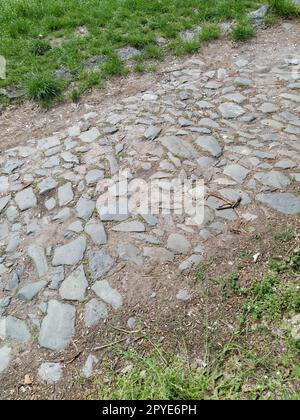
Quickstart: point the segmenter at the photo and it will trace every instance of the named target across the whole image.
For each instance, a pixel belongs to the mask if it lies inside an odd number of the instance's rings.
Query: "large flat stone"
[[[106,252],[101,250],[99,251],[88,251],[89,268],[92,275],[95,280],[99,279],[107,273],[114,267],[115,263],[114,259]]]
[[[81,264],[77,269],[66,278],[61,285],[59,291],[61,298],[66,300],[81,301],[85,299],[86,294],[86,290],[88,286],[88,282],[87,282],[83,267]]]
[[[15,200],[19,208],[19,209],[23,211],[37,206],[37,200],[32,188],[30,187],[29,187],[17,193],[15,197]]]
[[[187,140],[185,140],[181,138],[173,136],[169,136],[165,137],[162,137],[160,140],[161,144],[165,147],[172,153],[176,156],[183,158],[190,159],[195,158],[199,155],[198,154],[196,150],[192,144]]]
[[[61,351],[68,347],[71,341],[75,331],[75,307],[68,304],[63,304],[55,300],[50,300],[48,303],[48,307],[47,314],[42,322],[41,328],[38,341],[41,346],[56,351]]]
[[[63,246],[56,248],[54,252],[54,256],[52,262],[52,266],[69,265],[74,265],[81,261],[83,257],[86,247],[86,241],[85,237],[81,236],[76,239]]]
[[[291,215],[300,213],[300,199],[297,197],[289,193],[271,193],[269,194],[259,194],[256,196],[256,200],[264,204],[273,209],[285,214],[291,214]]]
[[[30,341],[31,335],[25,321],[19,319],[13,316],[9,316],[0,320],[0,338],[4,340],[5,339],[15,341],[21,343],[26,343]]]
[[[101,280],[103,281],[98,281],[93,285],[92,289],[96,294],[99,298],[100,298],[105,302],[111,305],[115,310],[119,309],[122,305],[123,300],[121,294],[115,289],[111,287],[109,283],[105,280]]]

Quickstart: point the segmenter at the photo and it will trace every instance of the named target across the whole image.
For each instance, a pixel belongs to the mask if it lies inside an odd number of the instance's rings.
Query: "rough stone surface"
[[[25,322],[25,321],[19,319],[13,316],[9,316],[6,318],[0,319],[0,338],[14,341],[20,343],[26,343],[30,341],[31,335],[29,330]]]
[[[114,259],[106,252],[104,251],[89,251],[88,253],[89,267],[90,270],[92,275],[95,280],[99,279],[107,273],[114,267],[115,263]]]
[[[4,346],[0,348],[0,374],[4,372],[8,367],[11,359],[11,348],[8,346]]]
[[[88,284],[84,271],[83,266],[81,265],[64,280],[61,285],[59,291],[61,298],[67,300],[81,301],[85,299],[86,291]]]
[[[86,247],[86,241],[85,237],[81,236],[76,239],[72,241],[67,244],[55,249],[53,258],[52,263],[53,266],[68,265],[74,265],[82,260]]]
[[[107,280],[103,280],[102,281],[98,281],[93,285],[92,289],[100,299],[101,299],[108,304],[112,306],[115,310],[119,309],[122,305],[123,301],[121,294],[115,289],[111,287]]]
[[[85,326],[90,327],[96,324],[102,319],[106,319],[108,315],[108,312],[106,304],[94,298],[87,303],[85,307],[85,316],[84,314]]]
[[[62,379],[63,373],[63,369],[61,364],[59,363],[50,363],[45,362],[47,363],[42,363],[38,370],[38,377],[48,385],[51,385],[57,382]]]
[[[68,304],[63,304],[55,300],[50,300],[48,303],[48,307],[47,314],[42,322],[39,337],[39,343],[41,346],[54,351],[61,351],[68,347],[75,332],[75,307]]]
[[[16,194],[15,200],[19,208],[19,209],[23,211],[37,206],[37,200],[32,188],[30,187],[21,191]]]

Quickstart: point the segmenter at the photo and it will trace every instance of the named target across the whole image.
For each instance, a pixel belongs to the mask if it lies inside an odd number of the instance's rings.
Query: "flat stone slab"
[[[58,186],[58,182],[53,179],[52,177],[49,177],[37,184],[40,194],[45,194],[54,189]]]
[[[61,364],[59,363],[41,363],[43,364],[39,367],[38,374],[39,378],[46,383],[46,384],[51,385],[59,381],[62,377],[63,373],[63,369]]]
[[[54,351],[58,351],[66,349],[69,345],[75,332],[75,307],[71,305],[61,303],[55,300],[49,300],[48,305],[47,314],[42,322],[38,341],[41,346]]]
[[[167,136],[169,137],[164,137],[160,138],[160,141],[163,146],[176,156],[183,158],[190,159],[195,158],[199,155],[198,154],[196,150],[192,144],[187,140],[185,140],[181,138],[173,136]]]
[[[21,288],[18,292],[16,296],[18,299],[28,301],[32,300],[47,284],[47,282],[42,280],[43,281],[34,282],[27,285]]]
[[[96,140],[100,135],[100,133],[98,129],[96,128],[91,128],[91,129],[87,131],[82,133],[79,137],[81,141],[86,143],[90,143]]]
[[[101,222],[93,221],[88,222],[85,227],[85,232],[90,236],[92,240],[95,245],[103,245],[107,243],[107,235],[104,226]]]
[[[164,248],[158,247],[157,248],[153,247],[145,247],[143,251],[143,255],[151,259],[155,262],[161,264],[172,261],[175,258],[174,253]]]
[[[221,156],[222,152],[222,149],[215,137],[211,136],[199,136],[196,141],[196,143],[199,147],[208,152],[212,155],[212,156],[217,157]]]
[[[289,193],[271,193],[269,194],[259,194],[256,196],[256,200],[264,204],[273,209],[285,214],[289,214],[291,215],[300,213],[300,199],[297,197]]]
[[[58,198],[59,206],[64,206],[68,204],[73,200],[74,196],[74,195],[71,182],[69,182],[58,188]]]
[[[48,271],[48,265],[46,257],[44,251],[43,247],[36,245],[31,245],[28,249],[27,253],[28,255],[33,261],[38,274],[39,279],[40,278],[46,275]]]
[[[37,200],[32,188],[30,187],[29,187],[17,193],[15,197],[15,200],[20,210],[23,211],[32,208],[36,207],[37,203]]]
[[[31,338],[31,334],[25,322],[25,321],[19,319],[13,316],[8,316],[8,317],[0,320],[0,338],[4,340],[5,339],[15,341],[19,343],[25,343],[29,342]]]
[[[2,346],[4,347],[0,348],[0,374],[4,372],[9,366],[9,365],[11,358],[11,353],[12,351],[10,347],[8,346]]]
[[[54,252],[54,256],[52,262],[52,266],[69,265],[74,265],[81,261],[83,257],[86,247],[86,237],[81,236],[76,239],[63,246],[56,248]]]
[[[115,289],[111,287],[107,280],[103,280],[102,281],[98,281],[93,285],[92,289],[100,299],[101,299],[108,304],[110,304],[115,310],[119,309],[122,305],[123,301],[121,294]]]
[[[290,184],[290,179],[282,173],[277,171],[269,171],[271,172],[263,173],[258,173],[253,177],[257,180],[264,185],[270,187],[277,188],[279,189],[288,187]]]
[[[125,222],[121,223],[114,227],[113,228],[112,230],[119,232],[143,232],[145,231],[145,227],[144,224],[138,221],[133,221],[129,222]]]
[[[81,301],[85,299],[86,291],[88,284],[84,271],[83,266],[81,265],[64,280],[60,287],[59,292],[62,299],[76,301]]]
[[[107,307],[105,303],[94,298],[94,299],[90,300],[85,306],[85,312],[84,316],[85,326],[90,327],[96,324],[102,319],[106,319],[108,315],[108,312]]]
[[[114,259],[105,251],[100,250],[100,251],[88,251],[89,269],[93,278],[96,280],[100,279],[103,276],[107,273],[114,267],[115,263]]]
[[[245,168],[242,166],[238,164],[233,164],[227,166],[224,171],[224,174],[230,177],[236,181],[237,183],[241,183],[247,176],[249,173],[249,171]]]
[[[223,118],[228,119],[233,119],[238,117],[242,115],[246,112],[245,109],[244,109],[235,103],[231,102],[227,102],[225,103],[224,103],[219,106],[219,110],[221,113]]]
[[[95,202],[91,200],[81,196],[77,203],[75,208],[77,216],[78,217],[86,221],[88,221],[94,211],[95,207]]]
[[[190,247],[190,243],[189,242],[183,235],[179,234],[171,234],[168,239],[167,244],[168,249],[178,254],[182,254],[187,253]]]

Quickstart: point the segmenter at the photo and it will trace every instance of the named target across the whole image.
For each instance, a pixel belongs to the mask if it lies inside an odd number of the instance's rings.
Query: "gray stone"
[[[300,199],[291,194],[287,193],[272,193],[268,194],[259,194],[256,196],[256,200],[259,201],[275,210],[285,214],[296,214],[300,213]]]
[[[115,175],[119,170],[119,167],[118,162],[114,155],[109,155],[108,154],[107,159],[109,163],[110,171],[111,175]]]
[[[176,299],[184,301],[186,301],[190,300],[191,296],[190,293],[186,290],[180,290],[176,295]]]
[[[103,170],[93,169],[88,172],[85,178],[87,185],[95,185],[99,180],[104,178],[104,172]]]
[[[58,190],[58,198],[59,206],[64,206],[68,204],[73,200],[74,196],[71,182],[69,182],[59,187]]]
[[[18,292],[16,297],[21,300],[30,301],[46,286],[47,282],[42,280],[43,281],[34,282],[27,285],[21,288]]]
[[[196,143],[196,144],[204,150],[209,152],[209,153],[215,157],[219,157],[222,153],[222,149],[219,144],[215,137],[211,136],[201,136],[197,138]]]
[[[48,267],[47,260],[45,255],[44,250],[41,246],[35,245],[31,245],[28,249],[27,253],[28,255],[33,261],[35,265],[38,275],[40,278],[46,275],[48,271]]]
[[[238,105],[234,103],[230,102],[225,102],[227,103],[222,103],[219,107],[219,111],[220,111],[224,119],[231,119],[236,118],[244,114],[245,113],[245,109],[242,108]]]
[[[68,226],[68,230],[73,231],[71,232],[79,233],[83,231],[82,221],[78,220],[72,223]]]
[[[167,245],[168,249],[178,254],[182,254],[187,253],[190,247],[190,243],[189,242],[183,235],[179,234],[171,234],[168,238]]]
[[[56,221],[57,220],[61,221],[63,222],[67,220],[71,217],[71,213],[70,209],[66,207],[67,208],[64,208],[55,215],[52,220]]]
[[[102,319],[106,319],[108,316],[108,312],[106,304],[94,298],[94,299],[90,300],[85,306],[85,313],[84,318],[85,324],[87,327],[91,327],[95,325]]]
[[[67,300],[81,301],[85,299],[86,291],[88,284],[84,271],[83,267],[81,264],[77,269],[68,276],[63,282],[60,287],[59,292],[61,298]]]
[[[54,209],[56,205],[56,200],[53,198],[51,198],[45,201],[45,206],[48,211],[50,211]]]
[[[145,231],[145,227],[144,224],[138,221],[132,221],[128,222],[125,222],[121,223],[116,226],[111,229],[118,232],[143,232]]]
[[[297,314],[289,321],[291,325],[291,334],[293,339],[297,341],[298,340],[300,340],[300,314]]]
[[[63,304],[55,300],[49,300],[48,305],[47,314],[42,322],[39,337],[39,343],[41,346],[54,351],[60,351],[67,348],[71,341],[75,331],[75,307],[68,304]]]
[[[89,199],[82,197],[81,196],[77,203],[75,209],[78,217],[86,221],[91,217],[94,211],[95,207],[95,202]]]
[[[7,238],[9,234],[9,227],[7,223],[5,221],[4,223],[0,223],[0,240],[3,240]]]
[[[121,294],[115,289],[111,287],[107,280],[103,280],[102,281],[98,281],[93,285],[92,289],[100,299],[101,299],[108,304],[110,304],[115,310],[119,309],[122,305],[123,301]]]
[[[89,251],[88,256],[89,264],[89,268],[91,272],[92,276],[95,280],[99,279],[107,273],[114,267],[115,263],[114,259],[106,252],[104,251]]]
[[[157,248],[151,247],[145,247],[143,251],[143,255],[151,259],[155,262],[161,264],[172,261],[174,258],[174,254],[168,250],[164,248],[158,247]]]
[[[85,237],[81,236],[71,242],[55,249],[52,264],[53,266],[68,265],[74,265],[81,261],[83,257],[86,247],[86,241]]]
[[[147,139],[145,140],[150,140],[152,141],[156,139],[158,137],[162,130],[161,127],[151,125],[153,126],[151,126],[145,130],[144,137]]]
[[[64,267],[62,266],[52,267],[51,278],[51,282],[49,286],[48,285],[49,289],[56,290],[59,288],[64,279]]]
[[[292,160],[288,159],[283,159],[278,162],[277,162],[275,166],[276,168],[285,169],[295,168],[297,166]]]
[[[52,177],[49,177],[38,183],[38,187],[40,194],[45,194],[52,190],[56,188],[58,184]]]
[[[198,155],[196,150],[193,146],[188,140],[184,140],[178,137],[173,136],[169,136],[167,137],[162,137],[160,140],[161,144],[165,147],[173,154],[176,156],[183,158],[189,159],[196,158]]]
[[[49,149],[60,145],[60,141],[58,137],[57,136],[53,136],[51,137],[45,138],[38,140],[37,146],[39,150],[47,150]]]
[[[77,164],[77,166],[80,162],[77,156],[73,154],[72,153],[67,151],[67,152],[60,153],[62,158],[65,162],[70,163]]]
[[[80,140],[86,143],[90,143],[94,141],[98,138],[99,138],[100,134],[100,133],[97,128],[91,128],[91,129],[85,132],[84,132],[79,136]]]
[[[98,363],[98,360],[94,355],[90,354],[87,359],[83,368],[81,372],[82,376],[88,379],[89,378],[93,375],[93,373],[94,365]]]
[[[19,216],[19,212],[17,208],[14,206],[9,206],[6,211],[6,215],[9,222],[13,223],[18,220]]]
[[[90,236],[92,240],[95,245],[102,245],[107,243],[107,237],[105,229],[102,223],[100,222],[94,221],[90,221],[85,227],[85,232]]]
[[[46,362],[41,364],[38,371],[38,375],[42,381],[44,381],[47,385],[51,385],[59,381],[62,377],[63,373],[63,369],[61,363],[56,363]]]
[[[17,232],[13,233],[12,232],[9,236],[8,243],[6,249],[6,253],[9,254],[13,253],[18,247],[21,241],[20,234]]]
[[[133,237],[134,238],[138,240],[142,241],[155,245],[159,245],[160,243],[160,242],[155,236],[142,233],[136,233],[138,234],[134,234]]]
[[[18,206],[21,211],[36,207],[37,203],[37,200],[32,188],[30,187],[29,187],[17,193],[15,197],[15,200]]]
[[[138,248],[131,244],[127,243],[122,243],[118,245],[118,253],[119,257],[123,260],[132,262],[140,266],[143,264],[143,259],[140,255],[139,257],[139,252]]]
[[[5,208],[8,203],[10,199],[10,196],[6,196],[1,198],[0,196],[0,214],[4,208]]]
[[[24,164],[24,161],[19,160],[15,159],[11,159],[7,160],[1,170],[3,174],[9,174],[13,173],[14,170],[20,167]]]
[[[0,348],[0,374],[4,372],[8,367],[11,359],[11,352],[12,352],[11,348],[7,346],[2,346],[4,347]]]
[[[128,46],[118,49],[117,53],[118,57],[121,61],[126,61],[131,59],[141,54],[141,53],[142,52],[135,48],[130,46]]]
[[[188,270],[200,264],[201,261],[203,261],[203,256],[194,254],[189,257],[182,262],[181,263],[179,266],[179,270],[182,271]]]
[[[31,335],[27,326],[25,322],[13,316],[9,316],[0,320],[0,339],[6,340],[4,339],[15,341],[21,343],[26,343],[30,341]]]
[[[21,280],[21,278],[24,272],[24,267],[21,267],[16,270],[12,272],[11,276],[7,283],[5,287],[5,290],[10,291],[15,289],[19,284]]]
[[[224,171],[224,174],[230,177],[236,181],[237,183],[241,183],[247,176],[249,172],[249,171],[240,165],[238,164],[233,164],[227,166]]]
[[[253,177],[257,180],[266,186],[280,189],[288,187],[290,185],[290,181],[288,177],[286,177],[283,173],[275,171],[269,171],[271,172],[263,173],[258,173]]]
[[[260,8],[254,11],[248,13],[248,16],[250,20],[255,21],[260,21],[264,19],[269,9],[269,5],[267,4],[260,7]]]
[[[263,103],[259,109],[260,110],[264,113],[273,113],[277,111],[278,111],[278,107],[275,105],[271,103]]]

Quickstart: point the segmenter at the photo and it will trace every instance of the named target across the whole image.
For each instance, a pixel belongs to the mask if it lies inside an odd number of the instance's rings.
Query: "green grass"
[[[243,42],[248,40],[254,37],[255,35],[255,31],[253,27],[248,20],[241,20],[235,25],[231,31],[231,36],[234,41],[239,42]]]
[[[254,35],[253,29],[246,19],[247,13],[265,3],[265,0],[115,0],[51,0],[42,2],[38,0],[0,0],[0,53],[7,59],[7,78],[0,81],[0,88],[15,85],[21,85],[33,74],[39,74],[43,79],[64,66],[73,76],[66,81],[65,88],[71,83],[79,85],[77,89],[80,95],[85,85],[81,82],[86,76],[86,69],[83,64],[88,58],[105,56],[109,62],[101,68],[103,78],[126,73],[122,66],[113,61],[112,57],[116,57],[118,49],[125,46],[130,46],[140,49],[144,60],[159,60],[171,52],[177,56],[198,51],[202,43],[218,38],[220,34],[218,23],[234,19],[237,23],[231,35],[235,41],[245,41]],[[300,9],[287,0],[269,0],[271,6],[269,22],[273,21],[276,16],[290,17],[300,15]],[[185,42],[180,38],[179,32],[201,26],[202,33],[191,41]],[[155,64],[142,66],[133,64],[133,72],[150,71]],[[156,44],[157,37],[164,37],[166,42],[162,47]],[[78,27],[86,28],[85,36],[78,36]],[[100,66],[95,71],[100,71]]]
[[[27,94],[29,98],[36,101],[40,103],[45,107],[50,106],[55,99],[59,98],[62,93],[63,87],[63,83],[49,74],[42,74],[34,73],[26,80],[24,84]]]
[[[218,37],[219,31],[217,24],[222,21],[241,18],[249,11],[261,5],[264,0],[166,0],[162,2],[158,0],[87,0],[83,2],[79,0],[52,0],[41,2],[37,0],[0,0],[0,54],[7,59],[7,79],[0,81],[0,87],[15,85],[21,85],[30,78],[32,74],[38,74],[44,79],[61,67],[65,67],[72,75],[71,80],[66,80],[66,89],[71,82],[79,83],[78,92],[82,91],[86,74],[83,62],[89,58],[103,55],[108,58],[108,63],[97,69],[102,72],[102,78],[124,74],[125,70],[115,59],[118,49],[125,46],[132,46],[142,50],[144,60],[160,60],[168,51],[178,55],[196,52],[200,47],[200,41],[207,41]],[[179,37],[180,32],[197,26],[203,26],[203,31],[200,39],[185,43]],[[155,44],[158,37],[164,37],[167,43],[162,47]],[[78,36],[78,27],[86,27],[86,36]],[[142,71],[141,66],[135,66],[134,71]],[[149,71],[153,65],[144,67]]]

